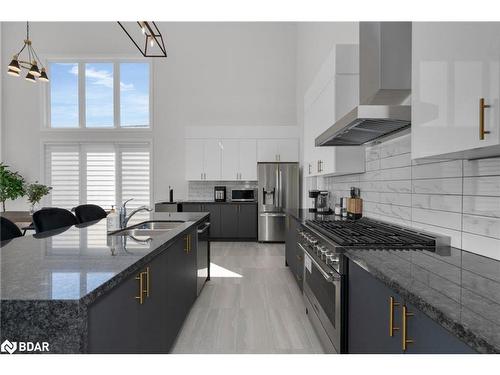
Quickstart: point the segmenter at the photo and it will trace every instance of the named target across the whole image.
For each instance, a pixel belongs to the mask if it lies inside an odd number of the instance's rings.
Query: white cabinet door
[[[240,175],[239,179],[244,180],[251,181],[257,180],[257,144],[256,140],[244,140],[239,142],[239,171]]]
[[[221,142],[223,147],[222,150],[222,180],[226,180],[230,181],[239,179],[240,167],[240,141],[236,139],[230,140],[222,140]]]
[[[259,139],[257,142],[257,158],[258,162],[274,162],[278,161],[278,148],[276,139]]]
[[[198,139],[187,139],[185,142],[186,170],[186,179],[191,181],[196,180],[203,180],[204,166],[203,160],[204,158],[204,140]]]
[[[298,162],[299,158],[299,148],[297,139],[276,139],[278,157],[278,161],[283,162]]]
[[[220,141],[215,139],[208,139],[204,141],[204,155],[203,153],[205,179],[208,180],[216,181],[221,179],[221,163],[222,145]]]
[[[447,156],[452,157],[479,157],[488,155],[484,151],[493,147],[499,151],[500,135],[499,91],[500,87],[500,23],[456,22],[415,22],[413,24],[412,79],[412,158]],[[491,133],[484,135],[484,139],[480,139],[480,97],[484,99],[489,108],[484,109],[484,128]]]

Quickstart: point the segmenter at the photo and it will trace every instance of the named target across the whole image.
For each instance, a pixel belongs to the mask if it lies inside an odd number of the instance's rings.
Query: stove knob
[[[339,262],[338,256],[332,253],[330,253],[326,255],[326,261],[328,265],[338,264]]]
[[[309,240],[309,241],[312,245],[316,245],[318,242],[315,238],[311,236]]]
[[[323,260],[326,259],[326,256],[328,252],[328,250],[324,248],[323,247],[320,251],[320,255],[319,253],[321,259]]]

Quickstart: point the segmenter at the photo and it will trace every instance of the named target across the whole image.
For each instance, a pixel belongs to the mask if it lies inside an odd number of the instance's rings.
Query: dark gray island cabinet
[[[359,266],[353,262],[349,262],[348,321],[348,353],[381,354],[399,354],[403,353],[418,354],[457,354],[476,353],[475,351],[422,312]]]
[[[196,251],[193,247],[196,233],[191,232],[184,235],[144,266],[135,274],[129,276],[126,280],[88,307],[88,353],[168,353],[171,349],[184,320],[196,298],[196,282],[197,278]]]
[[[27,236],[1,243],[0,278],[1,297],[0,314],[0,341],[48,343],[50,353],[170,353],[184,321],[197,297],[198,271],[198,227],[209,221],[209,213],[182,213],[152,213],[149,220],[176,222],[174,228],[152,235],[107,235],[105,219],[86,226],[75,226],[44,236]]]

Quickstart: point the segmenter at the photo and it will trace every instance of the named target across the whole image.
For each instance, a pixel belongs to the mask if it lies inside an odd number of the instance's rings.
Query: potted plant
[[[6,209],[5,204],[6,200],[9,199],[14,200],[23,196],[25,192],[25,179],[17,172],[10,171],[7,165],[0,163],[0,201],[2,204],[2,209],[4,213]]]
[[[40,201],[43,197],[49,194],[52,187],[47,186],[42,184],[39,184],[36,180],[35,183],[28,184],[26,188],[26,194],[28,201],[31,205],[30,212],[32,215],[36,210],[36,206]]]

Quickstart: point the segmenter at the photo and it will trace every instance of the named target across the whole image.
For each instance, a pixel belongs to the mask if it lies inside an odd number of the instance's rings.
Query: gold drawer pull
[[[146,267],[146,271],[141,274],[144,274],[146,277],[146,283],[145,281],[146,286],[145,290],[143,292],[147,295],[145,296],[149,298],[150,294],[150,267]]]
[[[302,261],[302,256],[298,255],[296,255],[297,260]]]
[[[480,140],[484,140],[485,133],[486,134],[490,134],[490,131],[485,130],[484,119],[484,109],[486,108],[490,108],[491,106],[485,104],[485,100],[484,98],[480,98],[479,107],[479,136]]]
[[[392,337],[394,336],[394,331],[398,331],[400,327],[395,327],[394,324],[394,307],[399,306],[400,306],[400,303],[395,302],[393,297],[391,296],[389,300],[389,336]]]
[[[407,307],[403,305],[402,310],[402,350],[405,351],[407,350],[407,345],[415,342],[413,341],[415,340],[409,339],[407,337],[407,318],[410,317],[414,316],[414,314],[409,312],[407,312]]]
[[[139,281],[139,295],[134,297],[136,298],[134,299],[138,299],[140,304],[142,305],[144,301],[143,300],[143,292],[144,288],[143,277],[142,278],[143,273],[141,272],[134,278]]]

